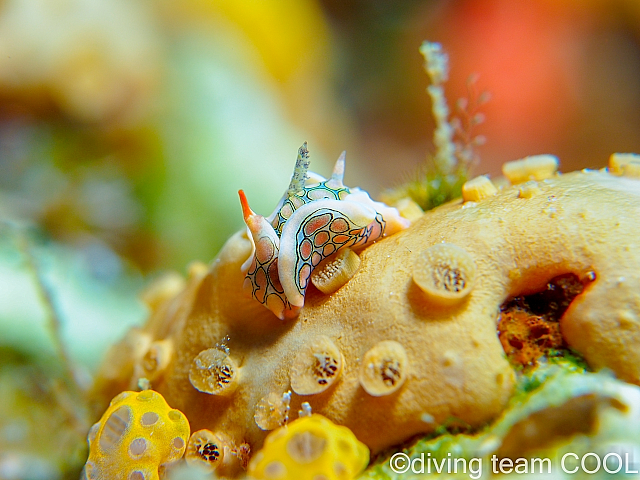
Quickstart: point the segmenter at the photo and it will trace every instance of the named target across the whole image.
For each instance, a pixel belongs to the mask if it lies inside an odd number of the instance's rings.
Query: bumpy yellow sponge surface
[[[185,416],[179,410],[171,409],[161,394],[150,390],[139,392],[125,391],[115,397],[101,419],[91,428],[88,437],[90,452],[83,474],[83,480],[153,480],[159,479],[158,467],[182,458],[190,432],[189,424]]]
[[[249,475],[255,479],[302,480],[322,478],[328,480],[351,480],[365,468],[369,460],[369,450],[364,444],[357,440],[355,436],[348,428],[336,425],[322,415],[314,414],[310,416],[300,418],[287,426],[275,430],[266,438],[263,449],[255,455],[249,466]]]
[[[265,411],[265,398],[281,399],[291,389],[288,414],[292,420],[307,401],[312,410],[349,429],[375,453],[456,420],[476,428],[500,415],[512,394],[515,377],[498,337],[497,320],[502,305],[513,297],[541,292],[555,276],[574,274],[585,288],[573,301],[559,321],[562,339],[594,368],[607,368],[624,380],[640,385],[640,202],[640,180],[603,171],[583,171],[503,188],[497,194],[472,203],[453,202],[425,213],[407,229],[358,252],[361,263],[356,273],[338,290],[327,295],[310,285],[299,318],[284,322],[242,291],[244,277],[241,266],[251,252],[251,243],[243,232],[232,237],[208,269],[194,269],[184,290],[157,307],[142,330],[133,330],[111,353],[96,383],[96,403],[138,382],[135,365],[145,354],[140,339],[148,336],[149,343],[172,340],[172,356],[164,373],[151,381],[154,388],[188,417],[193,430],[207,429],[217,435],[223,433],[237,445],[248,444],[253,452],[260,450],[268,433],[256,421]],[[233,377],[220,374],[219,382],[237,382],[232,394],[215,394],[199,390],[190,377],[192,368],[202,366],[202,352],[213,348],[225,352],[224,361],[235,368]],[[300,372],[326,388],[300,389],[296,379]],[[394,349],[376,347],[394,342]],[[431,279],[425,292],[425,278]]]

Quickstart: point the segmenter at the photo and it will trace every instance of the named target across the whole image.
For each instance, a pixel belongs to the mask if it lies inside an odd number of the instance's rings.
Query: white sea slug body
[[[239,192],[245,220],[254,249],[242,268],[245,275],[244,289],[255,299],[264,305],[281,319],[295,318],[304,304],[304,297],[313,270],[322,260],[345,248],[361,248],[384,236],[390,235],[407,227],[410,222],[401,217],[396,209],[372,200],[366,192],[357,188],[351,189],[343,185],[346,152],[338,158],[331,178],[327,179],[307,171],[309,166],[308,153],[305,142],[298,152],[298,157],[290,185],[272,214],[266,218],[254,213],[250,208],[243,191]]]

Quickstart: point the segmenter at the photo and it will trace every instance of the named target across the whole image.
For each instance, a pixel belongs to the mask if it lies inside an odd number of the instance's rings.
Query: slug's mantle
[[[324,259],[346,248],[362,248],[384,236],[393,234],[409,226],[409,221],[401,217],[396,209],[372,200],[366,192],[357,188],[350,189],[343,184],[346,152],[342,153],[336,162],[331,178],[327,179],[308,171],[310,165],[306,141],[299,149],[296,163],[289,187],[271,215],[266,218],[252,211],[243,191],[239,191],[244,218],[252,245],[251,255],[242,266],[242,271],[245,275],[244,290],[260,303],[264,305],[282,320],[297,317],[304,304],[304,297],[313,270]]]

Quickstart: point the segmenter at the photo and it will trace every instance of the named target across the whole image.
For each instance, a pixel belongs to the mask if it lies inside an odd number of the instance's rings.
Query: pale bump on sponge
[[[82,480],[159,480],[158,468],[179,460],[183,456],[190,433],[190,426],[183,413],[169,406],[161,394],[151,390],[145,390],[141,392],[124,391],[114,398],[100,420],[92,426],[88,435],[89,455],[83,471]]]
[[[239,380],[240,370],[229,356],[228,352],[221,348],[214,347],[201,351],[193,360],[189,373],[189,380],[193,387],[202,392],[214,395],[229,396],[234,392],[239,384]]]
[[[331,339],[324,335],[318,335],[301,347],[292,364],[290,372],[290,380],[293,391],[299,395],[311,395],[320,393],[331,387],[340,377],[345,362],[344,357],[339,349]]]
[[[494,195],[497,193],[497,188],[486,175],[475,177],[475,178],[464,183],[462,190],[463,201],[467,202],[472,201],[476,202]]]
[[[408,358],[405,349],[399,342],[389,340],[379,342],[366,352],[363,356],[359,374],[359,381],[361,386],[368,394],[376,397],[381,396],[389,395],[399,390],[406,381],[408,373]]]
[[[633,153],[614,153],[609,157],[608,168],[609,172],[615,175],[636,178],[640,178],[640,155]]]
[[[414,263],[413,272],[413,281],[418,285],[430,302],[443,306],[450,306],[461,303],[472,290],[475,284],[476,276],[476,265],[470,254],[464,249],[454,244],[448,243],[441,243],[429,247],[420,253]]]
[[[532,180],[541,181],[553,177],[558,172],[559,161],[557,157],[548,154],[530,156],[517,160],[506,162],[502,167],[502,174],[514,185],[526,182]]]

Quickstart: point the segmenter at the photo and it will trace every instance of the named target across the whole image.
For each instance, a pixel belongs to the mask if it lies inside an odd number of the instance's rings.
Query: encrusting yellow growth
[[[494,195],[497,193],[497,189],[491,181],[486,175],[482,175],[466,182],[462,188],[462,196],[464,201],[479,201]]]
[[[508,162],[502,165],[502,173],[511,183],[515,185],[531,180],[544,180],[552,177],[557,173],[559,163],[558,158],[552,155],[545,154],[541,155],[528,156],[522,159]]]
[[[139,392],[125,391],[115,397],[99,422],[93,425],[88,436],[90,453],[83,471],[82,480],[159,480],[158,467],[180,460],[185,450],[190,431],[189,423],[183,413],[170,407],[160,393],[150,390]]]
[[[351,480],[367,466],[369,459],[369,449],[346,427],[337,425],[321,415],[313,414],[298,419],[270,433],[265,440],[263,449],[256,454],[249,464],[248,475],[257,480],[313,480],[317,479],[330,480]]]

